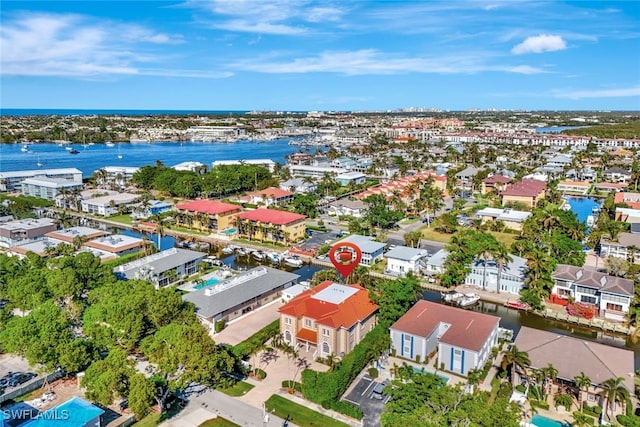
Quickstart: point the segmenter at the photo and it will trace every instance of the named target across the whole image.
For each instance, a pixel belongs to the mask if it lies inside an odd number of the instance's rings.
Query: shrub
[[[419,354],[415,356],[415,359],[416,363],[420,364],[421,360],[421,354],[420,356]]]
[[[236,357],[243,359],[254,353],[267,341],[278,334],[280,329],[279,319],[277,319],[244,341],[234,346],[232,351]]]
[[[218,333],[222,331],[225,328],[226,324],[225,320],[223,318],[215,323],[215,332]]]
[[[542,409],[549,410],[549,404],[545,402],[541,401],[537,401],[533,400],[535,401],[530,401],[531,406],[533,407],[537,407]]]
[[[504,382],[502,383],[501,383],[497,393],[496,396],[499,398],[509,398],[511,395],[513,391],[513,387],[511,383],[509,382]]]
[[[601,415],[602,411],[601,407],[597,405],[592,406],[586,405],[584,405],[583,410],[584,413],[593,416],[597,418]]]
[[[566,409],[570,409],[570,408],[572,404],[572,397],[567,394],[559,394],[555,397],[554,401],[556,408],[560,406],[564,406]]]
[[[618,415],[616,418],[617,420],[622,426],[627,427],[640,427],[640,417],[633,415]]]
[[[595,424],[595,419],[582,413],[582,412],[577,411],[573,413],[573,417],[575,422],[575,425],[591,425],[591,426]]]
[[[282,388],[295,390],[297,392],[302,392],[302,384],[298,382],[294,382],[289,380],[285,380],[281,382]]]
[[[267,375],[265,371],[259,368],[254,369],[255,377],[260,380],[264,379]]]
[[[361,409],[345,401],[330,401],[330,409],[353,418],[360,420],[363,418],[363,413]]]
[[[369,368],[368,371],[369,376],[373,378],[377,378],[379,374],[378,369],[374,368]]]
[[[526,389],[522,384],[518,384],[516,387],[516,390],[519,392],[524,393]]]

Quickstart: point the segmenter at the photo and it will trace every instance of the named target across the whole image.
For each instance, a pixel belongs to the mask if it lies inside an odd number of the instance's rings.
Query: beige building
[[[177,225],[199,230],[215,233],[219,233],[232,228],[237,216],[242,210],[240,206],[213,200],[204,200],[196,200],[176,205],[178,212],[176,216]]]
[[[314,288],[306,291],[295,297],[279,309],[280,315],[280,328],[284,341],[294,347],[302,347],[308,352],[312,352],[315,357],[326,357],[331,355],[342,357],[353,349],[376,324],[378,306],[369,299],[368,291],[358,285],[342,285],[326,280]]]

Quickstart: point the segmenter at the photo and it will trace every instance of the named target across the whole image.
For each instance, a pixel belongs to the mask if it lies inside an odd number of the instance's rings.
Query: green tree
[[[614,416],[614,411],[615,405],[619,402],[624,405],[629,400],[630,396],[629,392],[623,384],[624,378],[620,377],[607,379],[600,384],[602,390],[601,394],[603,397],[603,411],[605,415],[609,412],[609,420],[613,420]]]
[[[369,295],[372,301],[376,303],[379,307],[378,318],[378,323],[389,326],[407,312],[410,307],[421,297],[422,291],[418,280],[412,276],[391,280],[383,280],[379,282],[376,288],[369,291]]]
[[[130,383],[130,379],[135,372],[133,360],[129,359],[125,351],[118,348],[112,348],[105,359],[94,362],[86,371],[81,383],[82,387],[86,388],[86,394],[89,399],[97,402],[103,405],[110,405],[116,398],[120,397],[124,398],[128,395]]]
[[[129,407],[135,416],[137,420],[140,420],[150,413],[156,394],[156,387],[152,380],[148,379],[141,373],[134,373],[129,379],[130,385],[128,395],[128,403]]]
[[[415,231],[407,232],[403,235],[404,239],[405,245],[414,248],[420,247],[419,246],[422,235],[421,231]]]
[[[580,375],[574,377],[574,382],[576,386],[577,386],[579,390],[579,394],[580,410],[582,410],[584,405],[585,397],[582,396],[582,392],[588,393],[590,387],[592,383],[589,376],[583,372],[581,372]]]
[[[502,368],[506,369],[510,367],[511,371],[511,376],[512,384],[515,384],[516,374],[516,369],[520,369],[526,377],[528,367],[531,363],[528,353],[524,351],[519,350],[515,345],[511,345],[509,351],[505,352],[503,356],[502,364]]]
[[[369,204],[369,207],[365,219],[373,226],[383,228],[383,229],[390,228],[400,220],[404,216],[401,212],[392,210],[388,208],[386,198],[382,195],[377,194],[368,197],[365,201]]]

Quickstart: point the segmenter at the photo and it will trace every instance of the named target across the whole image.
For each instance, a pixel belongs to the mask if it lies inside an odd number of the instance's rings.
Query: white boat
[[[240,256],[244,256],[247,255],[248,252],[243,248],[237,248],[235,252],[236,252],[236,254]]]
[[[43,165],[40,160],[39,155],[37,161],[37,166],[40,167]]]
[[[589,215],[587,218],[586,222],[587,226],[592,227],[595,223],[595,217],[593,215]]]
[[[442,299],[446,302],[456,302],[465,296],[461,293],[457,292],[452,292],[450,293],[442,293],[441,295]]]
[[[267,253],[266,256],[267,260],[272,263],[277,264],[281,262],[281,259],[279,254],[274,252],[272,253]]]
[[[472,293],[465,293],[461,298],[457,300],[457,305],[461,307],[465,307],[470,306],[476,303],[480,300],[480,296],[478,294]]]
[[[73,147],[67,146],[66,145],[65,150],[70,151],[74,150],[73,149]]]
[[[288,256],[284,258],[284,260],[285,264],[291,267],[301,267],[303,264],[303,260],[297,255],[291,255],[293,256]]]
[[[264,258],[264,253],[260,251],[255,251],[251,253],[252,257],[256,259],[257,260],[263,260]]]
[[[226,255],[229,255],[233,253],[234,252],[234,248],[230,246],[229,246],[222,248],[222,253]]]
[[[108,142],[105,142],[105,145],[108,147],[113,147],[116,145],[112,142],[110,141],[106,141]]]
[[[27,152],[29,151],[29,147],[28,144],[24,144],[21,148],[20,151],[23,152]]]

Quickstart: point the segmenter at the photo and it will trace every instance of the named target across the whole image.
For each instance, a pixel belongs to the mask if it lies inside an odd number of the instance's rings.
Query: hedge
[[[370,361],[377,357],[376,349],[388,349],[390,345],[390,339],[386,325],[379,324],[365,336],[363,340],[349,353],[344,357],[333,371],[325,372],[319,372],[307,369],[302,372],[303,396],[310,401],[320,404],[329,401],[338,401],[351,383]]]
[[[293,388],[293,390],[294,390],[301,393],[302,391],[302,384],[298,382],[288,380],[284,380],[281,384],[283,389],[289,389]]]
[[[530,404],[533,407],[537,407],[542,409],[549,410],[549,404],[545,402],[541,401],[532,400],[531,399]]]
[[[278,334],[280,330],[279,319],[277,319],[242,342],[233,347],[233,354],[238,358],[242,359],[254,353],[265,343],[271,338],[272,338]]]
[[[616,418],[617,420],[622,426],[627,427],[640,427],[640,417],[633,415],[618,415]]]
[[[586,405],[585,404],[582,410],[585,414],[593,416],[597,418],[601,415],[602,411],[601,407],[597,405],[592,406]]]
[[[363,413],[361,409],[345,401],[331,401],[329,407],[331,409],[335,411],[353,418],[360,420],[363,418]]]

